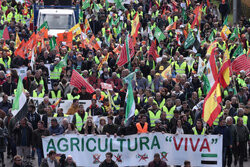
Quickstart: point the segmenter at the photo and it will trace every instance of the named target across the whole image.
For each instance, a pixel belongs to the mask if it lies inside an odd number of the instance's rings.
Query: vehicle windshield
[[[48,23],[48,27],[51,29],[64,29],[68,30],[75,25],[73,15],[71,14],[41,14],[40,23],[40,27],[46,20]]]

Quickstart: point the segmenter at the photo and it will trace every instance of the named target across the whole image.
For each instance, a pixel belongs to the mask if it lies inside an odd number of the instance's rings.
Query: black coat
[[[32,131],[33,131],[31,126],[27,125],[24,127],[19,126],[21,125],[17,125],[14,129],[13,131],[16,137],[16,145],[19,146],[21,145],[22,139],[22,131],[25,127],[26,129],[26,136],[27,146],[31,146],[32,142]]]

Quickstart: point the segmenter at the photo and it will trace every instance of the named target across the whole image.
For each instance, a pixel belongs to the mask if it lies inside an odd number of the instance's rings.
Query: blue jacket
[[[56,127],[54,127],[50,126],[49,129],[50,135],[54,134],[59,135],[64,133],[64,131],[63,127],[58,124]]]
[[[232,137],[230,129],[226,126],[216,126],[214,129],[213,134],[219,134],[223,135],[223,147],[226,147],[232,145]]]

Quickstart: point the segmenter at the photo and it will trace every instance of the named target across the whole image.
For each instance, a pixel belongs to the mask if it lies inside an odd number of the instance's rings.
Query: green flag
[[[243,49],[242,44],[239,44],[239,45],[234,52],[233,55],[234,58],[241,54],[243,51]]]
[[[120,19],[120,17],[116,18],[116,19],[113,23],[115,26],[119,23]]]
[[[159,43],[162,39],[163,40],[166,38],[164,34],[162,32],[159,27],[156,27],[155,29],[154,36],[158,41]]]
[[[98,12],[99,12],[100,8],[95,2],[93,2],[94,8],[95,11]]]
[[[223,23],[223,27],[225,25],[227,25],[228,21],[228,16],[227,16]]]
[[[116,31],[117,35],[120,34],[123,27],[123,22],[120,22],[120,23],[117,28]]]
[[[184,49],[186,49],[190,47],[190,46],[194,44],[195,41],[195,37],[194,37],[192,32],[191,31],[188,35],[188,36],[185,42],[184,43]]]
[[[56,39],[54,35],[50,40],[49,42],[50,46],[50,49],[52,50],[56,47],[57,43],[56,45]]]
[[[116,7],[117,9],[126,10],[126,9],[122,4],[120,0],[114,0],[114,1],[116,5]]]
[[[36,30],[39,31],[44,27],[47,29],[49,29],[48,24],[48,22],[46,21]]]
[[[82,9],[84,10],[88,8],[89,6],[90,8],[90,0],[85,0],[82,5]]]
[[[182,16],[185,22],[187,19],[187,17],[186,12],[184,8],[182,8]]]
[[[214,40],[214,35],[215,35],[213,30],[210,34],[209,38],[207,39],[211,42],[215,41]]]
[[[68,53],[67,55],[66,53],[66,56],[54,67],[57,69],[67,66]]]
[[[238,29],[236,28],[234,28],[234,30],[229,39],[230,40],[234,41],[235,38],[238,38]]]
[[[107,10],[108,12],[109,4],[108,0],[105,0],[105,4],[106,12]]]
[[[203,91],[205,95],[207,95],[210,89],[211,89],[209,81],[207,77],[207,75],[203,75],[202,79],[204,83],[203,86]]]

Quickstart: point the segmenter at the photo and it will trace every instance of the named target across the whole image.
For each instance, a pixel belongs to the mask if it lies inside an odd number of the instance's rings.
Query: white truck
[[[48,35],[53,36],[57,36],[57,33],[62,33],[69,30],[71,28],[78,23],[79,17],[79,7],[77,6],[38,6],[34,5],[34,24],[33,28],[36,32],[36,29],[42,25],[46,20],[49,28]]]

